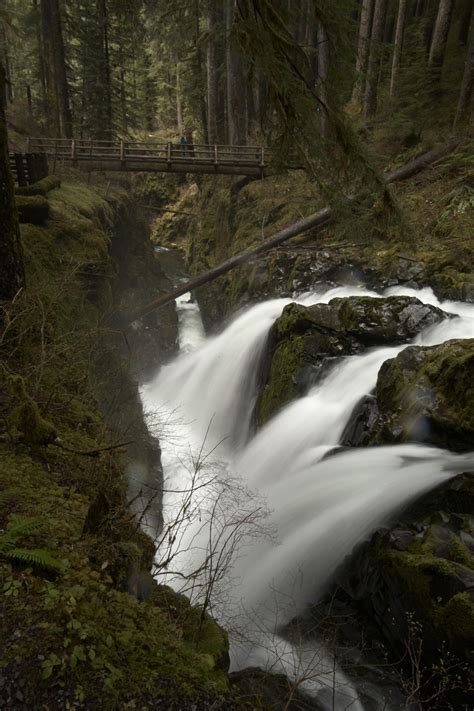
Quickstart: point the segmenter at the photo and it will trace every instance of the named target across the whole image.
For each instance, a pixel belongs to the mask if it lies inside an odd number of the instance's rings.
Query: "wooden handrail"
[[[194,143],[184,144],[171,142],[130,140],[78,139],[30,137],[28,140],[31,151],[51,156],[56,160],[71,161],[78,165],[88,163],[89,169],[139,171],[142,165],[144,171],[158,171],[162,170],[193,173],[193,166],[197,172],[206,172],[263,176],[272,158],[270,151],[261,146],[244,146]]]

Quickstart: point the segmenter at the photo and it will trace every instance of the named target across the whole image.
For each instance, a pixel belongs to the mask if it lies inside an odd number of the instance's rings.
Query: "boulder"
[[[287,305],[271,329],[265,354],[263,359],[260,379],[261,389],[257,407],[257,423],[263,424],[290,400],[303,394],[337,358],[357,353],[368,347],[407,342],[425,328],[439,322],[448,315],[436,307],[427,305],[412,297],[399,296],[383,298],[362,297],[336,298],[325,304],[318,304],[307,307],[294,303]]]
[[[474,440],[474,339],[451,340],[441,345],[430,347],[412,346],[405,349],[395,358],[384,362],[379,373],[376,388],[376,403],[364,401],[357,406],[344,433],[343,443],[355,446],[410,441],[429,443],[457,451],[466,451],[472,448]]]
[[[368,544],[364,544],[352,558],[349,569],[345,568],[338,580],[339,584],[352,599],[359,601],[382,630],[385,638],[396,652],[403,650],[410,633],[410,618],[422,625],[424,650],[427,656],[434,659],[440,649],[447,648],[458,658],[474,662],[474,518],[472,511],[474,475],[462,475],[438,490],[438,497],[447,492],[449,501],[449,490],[459,482],[470,492],[469,503],[461,508],[471,508],[470,513],[439,510],[418,520],[407,520],[407,515],[394,529],[377,532]]]

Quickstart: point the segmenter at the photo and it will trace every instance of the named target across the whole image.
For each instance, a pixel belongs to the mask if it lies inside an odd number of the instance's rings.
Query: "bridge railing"
[[[168,142],[144,141],[117,141],[78,139],[28,138],[28,149],[32,152],[44,153],[50,157],[59,159],[77,161],[85,160],[112,161],[148,161],[194,163],[222,165],[235,165],[264,167],[268,163],[271,156],[269,151],[261,146],[235,146],[215,144],[184,144]]]

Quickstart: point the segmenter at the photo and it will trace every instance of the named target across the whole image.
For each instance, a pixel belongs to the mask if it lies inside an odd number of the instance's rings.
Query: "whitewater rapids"
[[[258,366],[270,327],[290,299],[275,299],[253,306],[237,317],[220,335],[205,338],[198,308],[184,297],[178,303],[181,354],[141,390],[146,411],[156,412],[168,428],[159,430],[165,479],[163,506],[165,526],[181,516],[183,525],[173,544],[173,571],[161,575],[161,580],[181,590],[183,576],[199,569],[212,547],[210,540],[218,527],[210,528],[206,518],[220,502],[217,480],[241,481],[245,490],[244,503],[237,497],[231,500],[248,512],[249,491],[265,499],[269,514],[264,527],[269,535],[259,535],[255,524],[252,537],[242,544],[232,566],[215,584],[222,591],[211,610],[227,628],[236,629],[231,646],[232,669],[253,665],[263,666],[298,679],[306,671],[305,687],[329,708],[364,709],[355,691],[325,652],[319,649],[317,667],[311,675],[304,666],[315,661],[314,651],[297,650],[276,632],[318,598],[339,565],[359,541],[364,540],[414,498],[473,465],[473,457],[413,444],[356,449],[325,457],[337,445],[356,403],[373,389],[382,362],[397,355],[407,345],[378,348],[345,359],[303,397],[290,403],[253,437],[250,426],[256,395]],[[458,316],[425,330],[412,343],[430,346],[454,338],[471,337],[474,332],[474,306],[455,302],[439,303],[429,288],[418,291],[396,287],[383,295],[408,294]],[[297,298],[301,304],[326,303],[336,296],[380,296],[363,288],[342,287]],[[191,484],[197,489],[191,505],[195,518],[183,516],[183,499]],[[235,524],[235,512],[222,512]],[[187,594],[203,589],[194,585]],[[325,702],[329,688],[332,700]],[[334,699],[331,685],[337,684]]]

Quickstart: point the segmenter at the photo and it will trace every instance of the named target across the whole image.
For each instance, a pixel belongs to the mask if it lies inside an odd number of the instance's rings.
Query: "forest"
[[[298,711],[471,711],[474,697],[474,10],[472,0],[2,0],[0,8],[0,649],[0,709],[24,711],[152,709]]]

